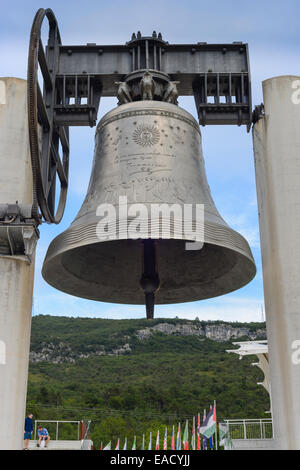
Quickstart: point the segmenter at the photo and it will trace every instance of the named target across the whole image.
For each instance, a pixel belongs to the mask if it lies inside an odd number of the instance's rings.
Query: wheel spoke
[[[68,186],[68,182],[67,177],[64,170],[63,166],[58,153],[52,141],[51,149],[52,155],[56,165],[56,170],[58,174],[60,181],[61,185],[66,187]]]
[[[42,94],[40,88],[39,84],[37,82],[37,105],[39,121],[45,130],[49,131],[50,129],[50,123],[47,111],[44,102]]]
[[[49,71],[43,46],[43,44],[41,38],[39,39],[38,58],[38,59],[41,70],[43,77],[45,85],[48,90],[52,90],[53,88],[51,76]]]

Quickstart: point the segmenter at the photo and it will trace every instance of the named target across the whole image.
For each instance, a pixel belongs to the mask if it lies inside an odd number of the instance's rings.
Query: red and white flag
[[[200,413],[198,413],[198,417],[197,430],[197,450],[201,450],[201,443],[200,426]]]
[[[171,450],[175,450],[175,433],[174,424],[173,427],[172,435],[171,444]]]
[[[159,450],[159,431],[158,429],[156,441],[155,450]]]
[[[177,435],[176,450],[181,450],[181,428],[180,423],[179,421]]]
[[[164,441],[163,446],[163,450],[167,450],[167,428],[165,428]]]

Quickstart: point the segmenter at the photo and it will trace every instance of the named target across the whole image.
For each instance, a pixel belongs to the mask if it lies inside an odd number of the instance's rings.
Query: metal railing
[[[35,420],[34,435],[34,439],[37,439],[37,428],[44,423],[50,424],[49,429],[47,426],[47,429],[52,440],[54,440],[54,434],[55,436],[55,440],[59,440],[59,425],[72,424],[77,425],[76,436],[77,436],[77,440],[80,440],[80,425],[81,421],[76,421],[50,420]],[[75,435],[75,432],[72,432],[72,435]],[[74,439],[75,441],[74,437],[70,440]]]
[[[264,418],[262,419],[237,419],[223,420],[228,426],[230,435],[232,439],[273,439],[273,427],[271,418]]]

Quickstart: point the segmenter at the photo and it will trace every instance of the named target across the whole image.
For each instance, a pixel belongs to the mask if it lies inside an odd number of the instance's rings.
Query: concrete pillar
[[[31,263],[23,257],[7,257],[0,255],[0,449],[23,449],[23,439],[28,370],[30,335],[34,269],[34,255]],[[17,202],[25,204],[32,204],[32,177],[28,135],[26,93],[26,81],[14,78],[0,78],[0,204],[13,203]]]
[[[275,445],[275,449],[300,449],[300,77],[290,76],[282,76],[269,79],[263,82],[265,116],[256,123],[253,130],[253,136],[261,244],[266,316],[269,356]]]

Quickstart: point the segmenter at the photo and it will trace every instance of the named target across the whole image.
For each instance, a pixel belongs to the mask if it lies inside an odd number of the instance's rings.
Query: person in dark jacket
[[[28,450],[29,441],[31,438],[33,430],[33,419],[32,421],[33,415],[34,414],[30,413],[29,414],[25,419],[24,432],[24,450]]]

